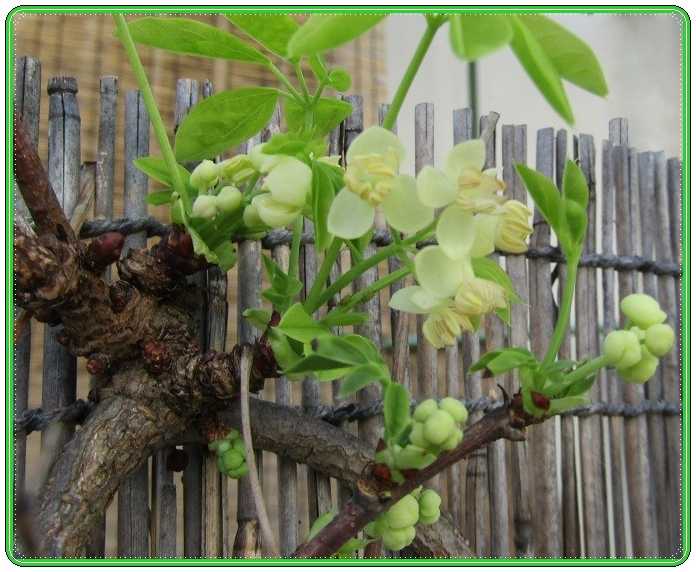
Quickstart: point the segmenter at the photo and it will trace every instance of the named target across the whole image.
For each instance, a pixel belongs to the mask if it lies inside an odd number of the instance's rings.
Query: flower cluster
[[[251,178],[255,173],[246,155],[240,155],[219,164],[209,160],[202,161],[190,175],[189,184],[199,192],[192,206],[192,216],[197,218],[212,219],[221,214],[233,214],[241,208],[243,201],[243,196],[238,187]]]
[[[401,550],[412,543],[416,533],[415,528],[416,524],[433,524],[440,518],[441,497],[433,490],[420,487],[398,501],[365,528],[365,533],[374,538],[381,538],[386,549],[394,551]]]
[[[208,445],[209,451],[217,453],[217,465],[221,473],[229,477],[237,479],[245,476],[248,472],[248,468],[245,455],[245,446],[238,431],[233,429],[222,439],[213,441]]]
[[[631,294],[622,300],[620,306],[622,313],[630,320],[627,329],[612,331],[606,336],[603,346],[603,353],[608,363],[616,368],[621,378],[630,383],[645,383],[653,376],[659,364],[659,358],[664,356],[672,349],[675,339],[674,330],[668,325],[663,323],[667,316],[654,298],[644,294]]]

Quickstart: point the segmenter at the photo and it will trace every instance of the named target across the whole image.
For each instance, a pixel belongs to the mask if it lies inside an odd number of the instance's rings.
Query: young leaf
[[[249,308],[244,311],[243,315],[246,319],[260,330],[263,331],[266,329],[271,319],[271,313],[269,310],[258,308]]]
[[[511,45],[513,51],[525,70],[542,94],[553,108],[571,125],[574,123],[573,114],[558,72],[551,61],[549,57],[525,23],[516,16],[512,15],[510,19],[514,33]]]
[[[587,394],[580,394],[582,395],[571,396],[558,399],[551,399],[549,408],[546,413],[549,415],[553,415],[572,409],[589,405],[591,401]]]
[[[384,373],[378,365],[370,363],[352,368],[345,376],[341,384],[339,394],[339,398],[343,398],[355,393],[374,382],[377,382]]]
[[[288,45],[288,56],[297,57],[319,53],[337,47],[358,37],[381,21],[387,15],[324,15],[314,14],[308,19],[291,38]]]
[[[410,395],[407,389],[402,385],[395,383],[389,383],[384,390],[384,402],[383,406],[385,429],[385,437],[388,442],[398,439],[399,435],[403,432],[410,422]]]
[[[327,357],[316,354],[312,354],[300,359],[289,368],[284,368],[284,372],[288,374],[298,374],[303,373],[308,374],[312,373],[315,374],[320,371],[333,370],[344,368],[346,364],[340,361]]]
[[[505,291],[512,303],[520,303],[522,300],[516,292],[512,281],[506,272],[501,268],[499,264],[490,258],[482,257],[476,257],[471,260],[474,273],[477,277],[491,281],[502,287]]]
[[[323,251],[329,246],[333,237],[329,232],[327,227],[328,213],[334,198],[336,190],[330,172],[330,166],[315,160],[312,164],[312,217],[314,222],[315,240],[315,245],[318,250]]]
[[[301,303],[296,303],[286,311],[277,327],[277,329],[285,333],[288,337],[303,343],[309,343],[316,338],[324,334],[328,333],[328,329],[316,322],[304,309]]]
[[[286,372],[301,360],[301,356],[296,352],[286,335],[273,326],[269,331],[268,335],[275,359],[279,366]]]
[[[588,223],[587,211],[579,204],[573,201],[565,199],[564,202],[564,209],[566,222],[572,245],[565,245],[561,243],[567,257],[577,254],[577,250],[581,249],[584,241]]]
[[[374,353],[372,344],[362,336],[356,335],[337,336],[332,334],[317,337],[314,350],[317,355],[329,357],[340,362],[345,365],[361,365],[372,362],[381,362],[379,355]]]
[[[190,55],[267,64],[268,58],[236,37],[220,29],[198,21],[179,17],[144,17],[129,22],[128,27],[135,42],[178,53]]]
[[[313,111],[314,117],[314,129],[311,135],[315,137],[321,136],[328,133],[352,113],[352,105],[348,102],[333,98],[325,98],[321,97]],[[305,126],[305,109],[299,105],[296,101],[286,98],[284,103],[285,115],[288,130],[297,132],[303,130]]]
[[[146,198],[146,202],[151,205],[156,206],[165,204],[169,204],[172,200],[172,192],[171,188],[166,190],[156,191],[148,194]]]
[[[172,178],[168,166],[163,158],[151,156],[145,156],[134,159],[133,163],[137,168],[153,180],[168,186],[173,186]],[[181,165],[177,165],[183,180],[187,185],[191,174],[186,168]]]
[[[287,48],[289,40],[299,27],[298,23],[291,16],[282,14],[225,14],[226,18],[239,29],[270,51],[281,57],[287,57]]]
[[[564,216],[562,203],[560,194],[552,181],[541,173],[521,164],[517,164],[516,168],[534,202],[544,218],[555,232],[560,241],[567,239],[567,231],[564,227]]]
[[[362,324],[368,320],[370,316],[366,313],[360,312],[348,312],[332,311],[319,321],[324,325],[330,328],[340,326],[350,326]]]
[[[527,27],[541,46],[562,78],[596,95],[603,96],[608,95],[608,88],[600,64],[591,48],[582,40],[553,20],[541,14],[525,14],[517,16]]]
[[[277,99],[277,93],[274,89],[255,87],[221,92],[204,99],[189,111],[177,131],[175,141],[175,151],[178,162],[195,161],[213,157],[241,143],[259,132],[269,121],[274,111]]]
[[[214,252],[217,258],[219,266],[224,273],[235,265],[236,261],[236,250],[233,243],[228,240],[214,248]]]
[[[302,288],[302,283],[294,277],[289,275],[280,268],[276,262],[266,255],[262,255],[262,259],[271,287],[262,292],[262,296],[273,304],[277,311],[284,312],[290,305]]]
[[[501,350],[500,354],[488,362],[486,368],[495,376],[502,374],[522,366],[530,366],[536,364],[536,358],[528,352],[520,348],[509,348]]]
[[[567,160],[564,168],[562,186],[562,193],[564,197],[577,203],[585,210],[589,202],[589,190],[583,173],[580,167],[573,160]]]
[[[495,350],[487,353],[480,357],[478,361],[469,368],[468,373],[474,373],[486,369],[491,362],[496,359],[502,354],[506,352],[509,354],[518,356],[520,361],[525,361],[525,359],[536,359],[532,353],[525,348],[516,348],[507,348],[503,350]]]
[[[309,532],[308,539],[309,541],[315,536],[333,520],[337,514],[333,510],[323,514],[316,519],[312,525]]]
[[[506,15],[464,14],[454,14],[449,16],[450,36],[450,42],[454,53],[460,58],[466,60],[476,60],[508,44],[512,38],[512,29]]]

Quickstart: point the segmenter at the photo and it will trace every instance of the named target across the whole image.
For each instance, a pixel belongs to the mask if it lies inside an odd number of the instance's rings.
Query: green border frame
[[[374,565],[387,566],[467,566],[471,565],[486,566],[585,566],[598,565],[621,566],[678,566],[687,560],[690,554],[690,385],[690,333],[689,328],[690,306],[690,82],[690,46],[691,22],[687,12],[679,6],[547,6],[540,5],[480,6],[455,7],[451,6],[345,6],[335,7],[313,6],[222,6],[208,5],[191,7],[173,6],[17,6],[8,13],[5,24],[6,86],[6,192],[5,197],[6,235],[6,306],[5,317],[6,339],[6,396],[5,417],[6,437],[5,495],[6,503],[5,552],[10,561],[19,566],[196,566],[262,566],[266,565],[305,566],[329,565],[336,566]],[[678,558],[534,559],[498,559],[494,558],[452,559],[388,559],[354,560],[224,559],[147,558],[125,559],[120,558],[88,559],[15,558],[11,549],[14,544],[14,444],[13,425],[14,385],[13,282],[13,193],[9,191],[13,184],[12,137],[12,112],[14,105],[14,54],[13,37],[14,17],[19,14],[65,14],[126,12],[130,14],[166,13],[249,12],[266,13],[282,12],[327,13],[369,12],[376,13],[480,12],[515,13],[552,13],[673,14],[680,19],[682,27],[681,41],[682,175],[682,246],[681,253],[683,262],[681,319],[682,349],[681,362],[682,386],[682,402],[684,406],[682,417],[682,553]]]

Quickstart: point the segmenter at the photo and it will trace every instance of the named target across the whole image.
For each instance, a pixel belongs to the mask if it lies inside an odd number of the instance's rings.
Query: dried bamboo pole
[[[657,543],[657,532],[654,517],[656,510],[651,483],[652,476],[648,448],[647,425],[645,415],[625,419],[625,439],[626,467],[633,554],[638,557],[656,556],[658,552]],[[635,208],[637,189],[637,155],[634,150],[623,146],[618,146],[613,150],[616,199],[616,216],[617,250],[618,254],[629,254],[640,242],[639,214]],[[636,290],[637,277],[635,273],[619,272],[619,297],[623,298]],[[634,405],[640,403],[644,398],[643,387],[633,384],[623,383],[623,395],[626,402]]]
[[[41,65],[39,60],[31,57],[19,57],[15,63],[15,113],[21,115],[34,146],[38,146],[41,91]],[[31,359],[31,321],[27,320],[24,328],[14,340],[14,370],[13,374],[14,386],[13,413],[16,419],[28,406]],[[26,434],[17,434],[14,439],[14,485],[15,503],[21,502],[25,492],[26,468]],[[30,221],[29,212],[16,185],[13,194],[14,213]],[[18,320],[20,313],[15,307],[13,319]]]
[[[124,216],[130,218],[140,217],[147,215],[146,197],[148,190],[148,181],[146,176],[133,165],[133,160],[149,153],[149,121],[143,98],[139,91],[130,91],[126,93],[125,108],[124,172]],[[148,464],[146,461],[121,484],[118,494],[118,529],[117,548],[118,556],[123,558],[144,557],[149,556],[149,523]],[[124,247],[124,255],[129,249],[144,247],[146,243],[146,237],[144,233],[127,236]]]
[[[505,557],[514,555],[513,541],[512,510],[510,499],[510,487],[507,468],[508,446],[503,440],[488,445],[489,479],[491,490],[491,553],[493,557]],[[505,346],[505,325],[497,316],[489,315],[484,318],[483,325],[485,336],[486,351],[491,351]],[[496,124],[499,116],[496,112],[480,118],[480,133],[491,133],[486,142],[486,156],[485,169],[494,168],[496,164]],[[494,398],[499,395],[498,382],[507,390],[511,388],[511,377],[507,374],[494,379],[489,379],[484,390],[489,397]],[[493,254],[493,259],[500,263],[500,258]]]
[[[602,432],[600,417],[585,417],[577,421],[580,446],[580,458],[582,473],[582,501],[585,536],[585,553],[587,557],[600,558],[608,556],[608,533],[606,507],[608,503],[604,483],[601,452]],[[579,268],[576,289],[576,321],[577,353],[578,359],[599,354],[600,344],[598,333],[597,274],[595,269]],[[578,161],[589,187],[588,224],[584,249],[585,254],[596,253],[596,196],[595,151],[593,137],[581,134],[578,139],[577,154]],[[590,398],[593,402],[601,399],[599,386],[595,384],[590,391]]]
[[[659,414],[650,414],[647,418],[651,470],[655,485],[654,489],[657,518],[658,548],[661,555],[670,553],[669,488],[658,483],[667,483],[665,418]],[[663,259],[663,255],[656,256],[657,211],[656,206],[656,169],[655,154],[651,152],[642,152],[638,156],[640,216],[640,244],[634,245],[634,253],[639,254],[648,259]],[[658,401],[664,399],[663,382],[664,369],[661,365],[654,377],[645,384],[645,394],[648,399]],[[658,284],[657,275],[645,272],[642,277],[643,281],[643,292],[658,299]]]
[[[528,432],[530,467],[530,478],[534,484],[531,507],[534,551],[536,557],[557,557],[562,554],[561,539],[561,517],[560,494],[557,481],[557,455],[556,428],[554,423],[545,423],[531,427]],[[530,326],[532,351],[539,356],[543,356],[546,351],[554,324],[554,304],[551,283],[551,268],[548,262],[541,260],[529,260],[530,284]],[[536,168],[548,177],[553,179],[554,163],[554,135],[552,127],[538,130],[537,141]],[[550,228],[537,209],[535,209],[534,220],[535,231],[531,239],[531,246],[540,247],[550,244]]]
[[[116,143],[116,132],[118,81],[115,76],[103,76],[100,80],[99,118],[94,209],[95,218],[113,219],[113,202],[115,167]],[[87,549],[87,556],[93,558],[104,558],[105,551],[106,515],[103,515],[100,524],[95,528],[94,535]],[[107,268],[104,272],[105,279],[109,281],[111,277],[111,269]]]
[[[527,442],[510,443],[510,474],[512,482],[514,541],[516,555],[520,557],[532,557],[530,509],[529,505],[530,491]],[[527,130],[525,125],[503,125],[502,130],[502,172],[508,196],[525,204],[527,203],[526,190],[515,168],[516,163],[527,164]],[[522,300],[522,304],[513,304],[511,310],[511,325],[509,329],[509,344],[515,347],[527,347],[529,343],[529,295],[527,262],[524,256],[508,255],[506,259],[506,269]],[[510,389],[514,391],[520,387],[519,377],[516,371],[511,379]]]
[[[491,530],[490,498],[488,479],[488,448],[483,448],[469,456],[464,467],[466,477],[464,534],[478,556],[485,557],[490,555]],[[470,109],[461,109],[453,111],[453,140],[454,144],[473,138],[473,115]],[[462,358],[464,371],[467,372],[468,368],[480,358],[480,347],[479,332],[470,333],[462,336]],[[481,373],[470,374],[466,373],[464,386],[466,399],[477,399],[483,396]],[[471,415],[469,423],[475,423],[483,414],[478,412]]]
[[[670,198],[681,193],[679,177],[670,176],[670,170],[679,173],[679,160],[671,159],[667,162],[662,151],[656,155],[656,216],[657,220],[656,247],[660,259],[674,261],[678,260],[678,254],[673,250],[674,244],[672,237],[677,236],[681,227],[680,212],[674,210]],[[681,421],[678,416],[665,418],[666,440],[666,455],[665,480],[667,491],[668,544],[665,556],[678,557],[681,550],[681,510],[680,479],[682,467],[681,450]],[[680,403],[680,352],[677,344],[674,350],[662,358],[661,363],[663,379],[663,396],[666,401],[673,403]],[[679,319],[676,293],[677,279],[661,275],[658,279],[658,297],[660,304],[668,314],[668,322],[674,325],[676,332]]]

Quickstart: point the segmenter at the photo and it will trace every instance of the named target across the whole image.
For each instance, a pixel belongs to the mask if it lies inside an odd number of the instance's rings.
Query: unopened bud
[[[620,304],[621,311],[633,324],[645,329],[649,328],[652,325],[664,322],[667,316],[661,309],[658,302],[650,296],[645,294],[631,294],[623,299]]]
[[[210,219],[214,218],[217,213],[216,198],[215,196],[207,195],[199,195],[194,201],[192,209],[192,215],[199,218]]]
[[[630,367],[637,363],[641,358],[641,348],[639,339],[632,331],[620,330],[609,332],[606,337],[603,346],[603,353],[610,365],[620,368]]]
[[[210,160],[203,160],[193,171],[190,176],[190,185],[201,192],[205,192],[209,188],[217,184],[219,175],[219,166]]]
[[[229,214],[236,212],[240,207],[242,203],[242,193],[235,187],[231,186],[227,186],[222,188],[216,197],[215,196],[217,209],[221,212]]]
[[[667,354],[672,349],[675,339],[675,335],[673,330],[668,324],[656,324],[649,327],[645,334],[645,344],[649,351],[655,356],[659,358]]]
[[[642,348],[642,357],[637,363],[630,367],[617,370],[620,377],[624,380],[630,383],[645,383],[654,375],[659,363],[659,359],[652,354],[644,345]]]

